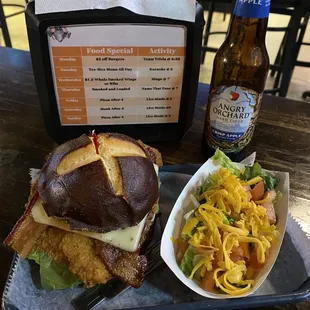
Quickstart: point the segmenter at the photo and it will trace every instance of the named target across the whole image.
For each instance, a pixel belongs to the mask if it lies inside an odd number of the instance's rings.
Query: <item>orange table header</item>
[[[52,52],[53,56],[81,56],[81,48],[79,47],[52,47]]]
[[[53,47],[52,50],[53,56],[89,56],[143,56],[185,56],[185,47],[142,47],[120,46],[91,46],[89,47]]]
[[[140,47],[138,50],[139,56],[172,56],[170,57],[179,56],[184,56],[185,54],[185,48],[183,47]]]
[[[99,47],[83,47],[82,50],[82,56],[137,56],[137,47],[103,47],[97,46]]]

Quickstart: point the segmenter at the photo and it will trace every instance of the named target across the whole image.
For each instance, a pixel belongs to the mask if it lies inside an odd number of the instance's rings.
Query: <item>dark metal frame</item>
[[[208,13],[208,17],[205,28],[205,32],[203,38],[203,42],[201,58],[201,64],[203,64],[205,60],[206,52],[211,52],[216,53],[218,49],[219,48],[209,47],[208,46],[209,35],[217,35],[222,34],[220,35],[225,35],[228,33],[223,31],[213,32],[210,31],[214,10],[215,12],[215,0],[211,0],[212,1],[209,1],[208,9],[204,7],[206,6],[204,2],[205,1],[200,1],[203,6],[205,10],[207,9]],[[231,3],[227,0],[221,1],[222,4],[229,4]],[[224,19],[223,17],[224,21],[226,17],[226,10],[224,13]]]
[[[0,0],[0,28],[2,29],[2,33],[4,40],[6,46],[8,47],[12,47],[11,41],[7,25],[6,20],[5,14],[4,13],[2,1]]]
[[[302,4],[295,7],[291,15],[290,21],[285,34],[276,59],[275,62],[275,66],[271,66],[272,71],[271,72],[272,77],[276,74],[274,84],[274,88],[279,88],[279,96],[284,97],[287,95],[288,90],[294,68],[297,64],[297,59],[307,25],[309,19],[309,15],[304,4]],[[286,12],[281,13],[280,11],[274,13],[288,15],[284,13]],[[285,9],[288,11],[291,9]],[[301,32],[298,34],[299,30]]]
[[[2,29],[2,33],[6,47],[12,47],[11,39],[10,36],[7,24],[6,19],[20,14],[23,14],[24,12],[25,7],[23,5],[17,4],[3,4],[1,0],[0,1],[0,28]],[[6,6],[7,7],[14,7],[23,8],[23,10],[7,15],[4,14],[4,10],[2,9]],[[26,6],[29,0],[25,0]]]

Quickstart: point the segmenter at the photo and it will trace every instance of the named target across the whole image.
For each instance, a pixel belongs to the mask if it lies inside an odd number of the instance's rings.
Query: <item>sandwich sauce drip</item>
[[[100,143],[99,142],[98,137],[94,130],[93,130],[90,135],[93,139],[93,142],[96,150],[96,154],[99,154],[99,147]]]

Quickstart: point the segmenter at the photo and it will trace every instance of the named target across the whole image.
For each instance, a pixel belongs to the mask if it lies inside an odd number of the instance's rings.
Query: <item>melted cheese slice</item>
[[[146,215],[142,221],[138,225],[104,233],[100,233],[84,231],[80,231],[70,230],[68,224],[65,222],[48,216],[45,211],[43,207],[41,199],[38,199],[34,205],[31,212],[33,218],[35,222],[55,227],[64,230],[76,233],[87,237],[96,239],[101,241],[112,245],[129,252],[134,252],[137,250],[146,221],[148,215]],[[154,168],[158,176],[158,166],[154,164]]]
[[[138,225],[104,233],[98,233],[94,232],[82,231],[70,230],[68,224],[62,221],[48,216],[43,208],[42,201],[38,199],[32,209],[31,213],[33,218],[35,222],[59,228],[60,229],[72,232],[88,237],[93,238],[120,248],[125,251],[134,252],[137,250],[146,221],[147,215],[145,217]]]

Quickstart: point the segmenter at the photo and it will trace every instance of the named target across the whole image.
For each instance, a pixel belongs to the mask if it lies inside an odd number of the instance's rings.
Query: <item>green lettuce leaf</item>
[[[243,175],[241,172],[238,168],[223,152],[218,149],[217,149],[215,153],[211,159],[215,160],[216,161],[222,166],[225,168],[229,169],[232,173],[239,177],[243,180],[249,180],[257,176],[261,176],[263,178],[265,189],[265,191],[275,189],[279,182],[279,179],[269,174],[270,173],[263,172],[262,168],[259,163],[256,162],[253,166],[246,166]]]
[[[241,174],[240,178],[244,180],[249,180],[253,178],[258,176],[262,177],[264,183],[265,191],[268,191],[274,189],[278,184],[280,180],[278,178],[274,177],[268,173],[264,172],[263,172],[262,168],[259,163],[256,162],[252,167],[248,166],[245,167],[245,170],[243,174]]]
[[[43,288],[47,290],[60,289],[70,288],[82,282],[76,276],[72,274],[64,264],[54,262],[49,256],[46,252],[39,250],[32,250],[27,258],[33,260],[40,265],[40,272],[41,284]]]
[[[195,196],[196,200],[200,202],[199,199],[200,195],[206,191],[215,188],[217,184],[219,179],[219,175],[216,173],[214,174],[209,174],[207,178],[203,180],[201,185],[197,187],[194,193],[194,198]]]
[[[253,166],[246,166],[243,174],[241,175],[241,179],[245,180],[249,180],[253,178],[258,176],[262,176],[263,174],[262,169],[259,163],[255,162]]]
[[[193,262],[195,254],[193,248],[190,246],[189,246],[186,251],[182,259],[180,266],[180,268],[187,277],[189,277],[194,267]]]
[[[218,149],[214,152],[216,153],[210,158],[215,161],[216,161],[223,167],[228,169],[234,174],[239,177],[241,173],[241,172],[239,169],[231,160],[227,155]]]
[[[263,177],[264,184],[265,190],[266,191],[270,190],[275,189],[277,185],[278,185],[280,180],[277,178],[265,173]]]

